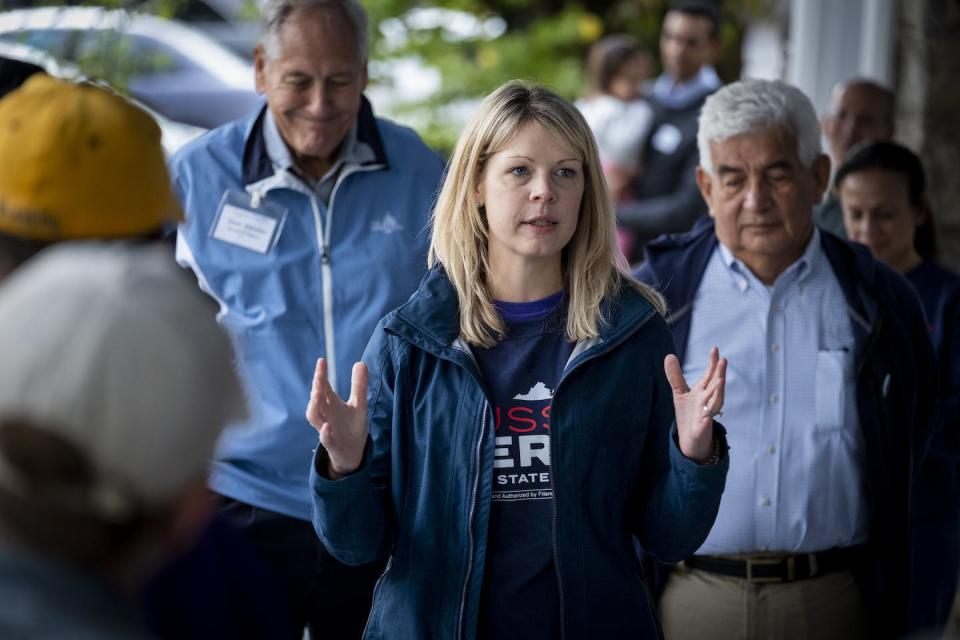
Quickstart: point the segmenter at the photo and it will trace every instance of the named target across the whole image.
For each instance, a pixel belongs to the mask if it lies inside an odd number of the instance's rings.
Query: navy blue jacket
[[[857,405],[865,442],[869,521],[869,556],[857,572],[868,601],[876,637],[899,637],[907,630],[907,606],[910,580],[909,519],[911,485],[930,434],[937,386],[933,352],[920,304],[905,278],[872,258],[865,247],[848,243],[828,233],[821,233],[822,247],[846,299],[856,344]],[[672,329],[679,357],[684,360],[696,293],[717,241],[711,221],[686,234],[664,237],[647,246],[647,260],[635,275],[659,289],[668,300],[667,322]]]
[[[371,442],[360,470],[334,482],[323,477],[326,461],[321,447],[312,472],[315,530],[331,553],[345,563],[358,564],[389,556],[388,568],[376,586],[365,638],[475,638],[484,564],[494,456],[491,407],[476,364],[459,334],[457,294],[442,270],[434,269],[408,302],[382,320],[363,358],[372,374],[368,393]],[[716,465],[700,466],[681,455],[673,435],[673,396],[662,369],[665,355],[673,351],[673,341],[661,315],[634,288],[625,285],[617,301],[608,305],[600,339],[579,342],[554,393],[550,421],[554,489],[553,544],[562,605],[561,624],[567,638],[658,638],[659,628],[633,544],[634,535],[649,550],[668,562],[682,559],[702,544],[716,516],[729,460],[726,455]]]

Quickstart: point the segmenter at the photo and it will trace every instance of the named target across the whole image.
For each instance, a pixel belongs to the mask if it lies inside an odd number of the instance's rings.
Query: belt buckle
[[[778,583],[786,581],[792,581],[796,579],[796,568],[794,556],[788,556],[784,559],[782,558],[768,557],[746,558],[747,572],[746,578],[748,582],[755,583]],[[753,573],[754,566],[777,566],[783,563],[785,559],[787,569],[787,574],[786,578],[779,576],[754,576]]]

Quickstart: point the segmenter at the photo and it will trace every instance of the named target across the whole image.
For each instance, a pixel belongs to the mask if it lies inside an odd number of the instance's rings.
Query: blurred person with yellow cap
[[[66,240],[89,239],[130,239],[158,240],[181,219],[166,168],[159,127],[148,114],[106,88],[90,83],[73,83],[37,73],[29,78],[23,85],[0,100],[0,278],[47,245]]]
[[[192,287],[164,248],[113,243],[64,243],[41,253],[0,285],[0,480],[0,638],[127,639],[145,637],[134,602],[141,586],[156,569],[198,535],[212,509],[205,487],[208,459],[224,423],[243,413],[242,389],[233,370],[230,343],[213,318],[210,301]]]

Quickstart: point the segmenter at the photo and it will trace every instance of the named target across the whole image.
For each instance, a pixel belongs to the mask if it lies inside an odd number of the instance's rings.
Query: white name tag
[[[264,254],[269,250],[276,230],[279,223],[277,219],[229,204],[224,204],[213,232],[213,238]]]
[[[258,192],[251,194],[234,190],[227,190],[222,197],[217,214],[209,234],[213,238],[232,245],[263,254],[270,253],[278,241],[287,216],[287,209],[266,199]]]

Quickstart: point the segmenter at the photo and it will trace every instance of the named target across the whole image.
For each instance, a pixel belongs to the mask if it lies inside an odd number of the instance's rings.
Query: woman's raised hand
[[[723,405],[727,359],[720,359],[717,347],[713,347],[710,352],[708,369],[692,388],[688,386],[683,376],[679,360],[675,355],[668,355],[664,362],[664,369],[673,394],[680,450],[686,457],[698,462],[704,462],[710,459],[714,451],[712,418],[720,414]]]
[[[366,397],[368,378],[367,368],[362,362],[355,363],[352,370],[351,393],[348,402],[343,402],[330,385],[327,373],[327,361],[320,357],[317,362],[306,417],[312,426],[318,431],[320,442],[328,454],[329,460],[328,474],[331,479],[337,479],[356,470],[361,464],[369,430],[367,418],[367,404]]]

